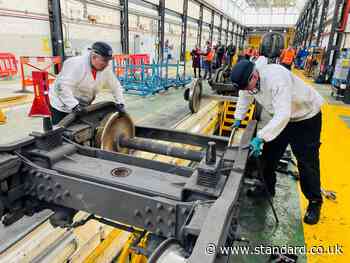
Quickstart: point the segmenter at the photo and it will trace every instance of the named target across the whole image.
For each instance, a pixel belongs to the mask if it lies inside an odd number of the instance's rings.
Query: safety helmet
[[[92,45],[91,50],[92,51],[97,54],[103,57],[108,59],[112,59],[113,52],[112,47],[108,44],[104,42],[96,42]]]

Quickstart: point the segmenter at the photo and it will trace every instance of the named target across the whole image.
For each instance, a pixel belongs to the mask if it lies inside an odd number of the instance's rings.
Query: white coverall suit
[[[321,106],[324,101],[317,91],[311,87],[306,85],[302,80],[280,65],[274,64],[261,65],[257,68],[260,78],[260,90],[256,95],[251,95],[246,91],[240,89],[235,115],[235,119],[242,120],[254,98],[260,103],[265,110],[273,116],[266,126],[257,132],[257,136],[266,142],[263,149],[264,171],[264,176],[270,193],[274,194],[275,190],[276,176],[274,171],[288,144],[291,145],[293,152],[297,159],[300,176],[301,188],[307,199],[311,200],[322,201],[320,190],[319,154],[321,123]]]
[[[73,57],[68,59],[64,62],[62,70],[55,81],[54,86],[49,91],[49,95],[51,107],[55,110],[67,115],[67,114],[71,112],[73,108],[79,104],[86,106],[91,104],[95,98],[101,86],[106,85],[110,87],[117,104],[124,104],[124,100],[121,85],[113,73],[111,66],[107,66],[103,71],[96,71],[96,79],[93,78],[90,60],[90,52],[82,56]]]

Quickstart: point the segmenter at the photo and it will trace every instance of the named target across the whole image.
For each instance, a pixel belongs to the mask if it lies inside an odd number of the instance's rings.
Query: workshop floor
[[[350,162],[346,160],[350,154],[350,107],[338,101],[331,97],[329,88],[325,85],[316,85],[306,78],[299,72],[295,72],[308,83],[313,85],[325,98],[327,102],[323,108],[323,120],[321,158],[321,177],[323,188],[337,192],[337,201],[324,200],[320,223],[314,226],[305,225],[302,220],[307,204],[300,191],[298,184],[292,177],[282,174],[278,175],[277,191],[274,203],[281,223],[276,227],[272,212],[267,202],[245,199],[240,216],[240,226],[241,236],[251,241],[250,245],[278,245],[301,246],[305,244],[309,247],[314,246],[342,245],[344,252],[343,256],[327,255],[307,255],[307,261],[305,256],[299,256],[298,262],[349,262],[350,232],[350,184],[348,178],[350,167]],[[127,108],[137,123],[156,126],[169,127],[189,114],[188,105],[183,99],[183,89],[172,89],[168,92],[153,97],[143,98],[126,94]],[[6,108],[6,114],[8,118],[8,123],[0,126],[0,143],[6,143],[20,138],[35,130],[41,130],[41,120],[28,118],[29,104],[23,104]],[[231,262],[268,262],[268,256],[256,256],[250,255],[232,258]],[[111,94],[104,92],[97,98],[100,100],[111,99]],[[0,87],[0,95],[2,87],[8,87],[1,82]],[[0,236],[2,231],[0,226]]]

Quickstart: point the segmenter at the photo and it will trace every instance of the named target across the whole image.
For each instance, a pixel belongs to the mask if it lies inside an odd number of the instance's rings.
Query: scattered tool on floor
[[[333,201],[336,201],[336,192],[331,190],[325,190],[325,189],[321,187],[321,194],[326,198]]]

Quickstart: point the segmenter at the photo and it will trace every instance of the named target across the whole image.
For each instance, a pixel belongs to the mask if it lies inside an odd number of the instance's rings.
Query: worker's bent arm
[[[248,111],[250,105],[253,101],[254,97],[247,92],[248,91],[240,90],[235,112],[235,116],[234,116],[236,120],[243,120],[247,111]]]
[[[111,89],[112,91],[112,93],[115,99],[117,104],[125,104],[125,103],[123,95],[122,87],[119,81],[113,73],[112,69],[108,68],[106,70],[107,83]]]
[[[280,82],[282,83],[276,83],[272,88],[272,105],[274,110],[274,114],[273,118],[269,121],[267,125],[257,133],[258,137],[262,138],[263,140],[267,142],[271,141],[277,137],[283,130],[287,125],[290,119],[291,115],[291,106],[292,98],[291,89],[287,83]]]
[[[64,64],[62,70],[57,79],[54,87],[54,96],[56,96],[60,102],[64,105],[65,109],[69,111],[73,109],[77,104],[78,106],[79,102],[73,95],[73,90],[78,83],[81,78],[81,70],[77,67],[68,59]]]

